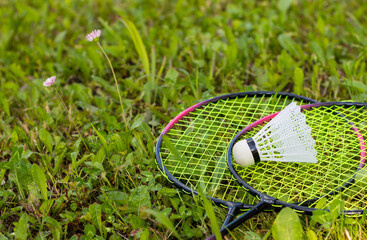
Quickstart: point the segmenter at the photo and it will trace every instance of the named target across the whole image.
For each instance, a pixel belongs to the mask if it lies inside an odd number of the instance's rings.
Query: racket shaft
[[[223,226],[227,225],[228,223],[232,221],[233,218],[236,214],[237,208],[235,207],[231,207],[233,208],[229,208],[226,218],[223,224]],[[252,205],[251,208],[253,207]]]
[[[227,225],[222,227],[220,231],[220,232],[222,236],[226,235],[229,231],[231,231],[243,223],[247,220],[258,214],[264,210],[270,207],[268,202],[262,201],[261,201],[250,210],[245,213]],[[213,235],[206,239],[207,240],[215,240],[217,236]]]

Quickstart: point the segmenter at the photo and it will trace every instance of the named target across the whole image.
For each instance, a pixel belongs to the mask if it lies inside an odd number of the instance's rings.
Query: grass
[[[176,190],[158,171],[154,158],[155,141],[163,127],[180,111],[200,100],[226,93],[253,90],[269,90],[294,92],[319,100],[367,100],[366,47],[366,7],[362,1],[309,1],[303,0],[251,1],[130,1],[79,1],[61,0],[49,2],[41,0],[25,1],[0,1],[0,150],[0,239],[105,239],[145,239],[192,238],[203,239],[213,233],[206,209],[210,209],[202,198],[189,196]],[[348,218],[320,212],[311,217],[299,215],[303,237],[307,239],[366,239],[367,235],[366,217]],[[278,238],[271,230],[277,213],[264,213],[248,221],[232,233],[238,240],[244,236],[249,239]],[[115,70],[122,101],[121,106],[112,73],[102,53],[96,45],[85,40],[85,35],[96,28],[102,29],[101,43]],[[66,111],[53,90],[42,86],[42,82],[51,75],[57,75],[56,85],[66,106]],[[227,213],[218,207],[213,207],[220,224]],[[120,116],[126,116],[126,122]]]

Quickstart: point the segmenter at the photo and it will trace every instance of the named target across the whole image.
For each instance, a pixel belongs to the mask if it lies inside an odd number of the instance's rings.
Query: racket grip
[[[216,240],[216,236],[214,235],[211,236],[205,240]]]

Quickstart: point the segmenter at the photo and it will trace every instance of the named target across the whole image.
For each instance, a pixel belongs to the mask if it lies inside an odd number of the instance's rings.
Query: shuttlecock
[[[233,156],[236,163],[242,166],[249,166],[260,161],[298,162],[317,163],[315,146],[315,141],[311,136],[311,128],[307,125],[305,115],[301,112],[301,108],[294,102],[292,102],[270,121],[253,137],[236,143],[233,148]]]

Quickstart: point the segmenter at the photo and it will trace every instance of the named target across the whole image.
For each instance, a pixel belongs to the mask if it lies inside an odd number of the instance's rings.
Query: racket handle
[[[216,240],[216,236],[214,235],[212,235],[205,240]]]
[[[269,207],[269,203],[265,201],[261,201],[251,209],[233,221],[228,224],[229,225],[223,226],[220,230],[220,234],[223,236],[227,234],[227,233],[243,223],[247,220],[261,212],[265,209]],[[215,240],[217,236],[213,235],[206,239],[207,240]]]

